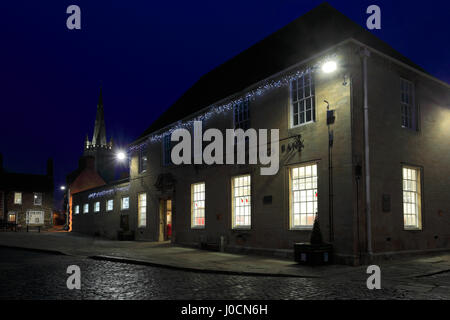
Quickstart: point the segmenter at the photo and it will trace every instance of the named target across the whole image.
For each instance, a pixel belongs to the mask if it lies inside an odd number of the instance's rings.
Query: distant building
[[[53,225],[53,194],[54,190],[53,171],[53,162],[50,158],[47,163],[47,174],[43,175],[36,174],[14,173],[6,171],[3,167],[3,159],[0,154],[0,219],[18,224],[22,227],[33,226],[49,227]]]
[[[162,241],[169,239],[175,243],[194,246],[225,245],[225,250],[232,252],[259,252],[292,255],[294,243],[309,241],[314,220],[318,216],[324,239],[333,244],[336,261],[355,264],[391,254],[427,252],[450,249],[450,104],[450,85],[435,78],[371,33],[325,3],[244,51],[202,77],[130,146],[128,155],[131,159],[129,184],[119,189],[113,184],[78,193],[73,204],[80,208],[75,216],[79,231],[89,233],[105,230],[108,237],[115,237],[121,221],[116,215],[127,216],[128,228],[134,231],[136,240]],[[193,120],[202,120],[204,131],[213,127],[224,133],[226,129],[279,129],[279,172],[274,175],[264,176],[260,174],[261,164],[175,165],[171,163],[171,132],[178,127],[192,130]],[[120,200],[126,198],[126,209],[120,208]]]
[[[73,210],[72,203],[74,194],[80,192],[105,185],[112,182],[115,177],[115,159],[113,142],[112,138],[107,143],[104,115],[103,99],[102,94],[102,89],[100,88],[99,98],[97,108],[97,112],[92,140],[86,135],[84,146],[84,152],[82,156],[79,160],[78,168],[69,174],[66,178],[68,198],[68,208],[69,212],[67,224],[70,231],[72,230],[72,224]]]

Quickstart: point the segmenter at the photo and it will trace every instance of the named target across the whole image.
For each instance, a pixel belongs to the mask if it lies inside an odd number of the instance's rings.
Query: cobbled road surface
[[[94,260],[83,257],[55,255],[12,249],[0,248],[0,299],[160,299],[164,300],[181,299],[226,299],[237,300],[250,299],[254,300],[277,299],[299,300],[309,299],[412,299],[416,297],[411,291],[393,288],[385,288],[371,291],[367,289],[364,276],[360,280],[295,278],[227,275],[181,271],[162,268]],[[78,265],[81,270],[81,290],[67,290],[66,282],[69,275],[66,271],[69,265]]]

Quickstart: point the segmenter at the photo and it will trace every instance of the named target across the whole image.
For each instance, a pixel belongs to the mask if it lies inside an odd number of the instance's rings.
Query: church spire
[[[103,105],[102,88],[100,85],[100,90],[97,108],[97,112],[93,137],[92,144],[94,146],[107,146],[106,133],[104,115]]]

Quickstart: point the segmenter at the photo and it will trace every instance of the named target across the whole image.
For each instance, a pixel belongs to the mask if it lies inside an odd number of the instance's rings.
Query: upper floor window
[[[15,192],[14,195],[14,204],[20,204],[18,205],[22,204],[22,193],[20,192]]]
[[[292,168],[290,174],[290,186],[291,228],[312,228],[314,223],[318,208],[318,195],[317,187],[318,181],[317,168],[317,164],[309,164],[303,166]]]
[[[100,202],[95,202],[94,205],[94,212],[99,212],[100,210]]]
[[[42,193],[34,193],[34,205],[42,205]]]
[[[291,126],[294,127],[315,121],[315,91],[314,80],[313,76],[311,72],[307,72],[300,77],[296,79],[291,81],[290,90],[291,88]]]
[[[251,175],[243,175],[245,176],[234,177],[232,180],[232,209],[233,228],[250,228],[251,224]]]
[[[236,129],[243,129],[244,131],[250,128],[250,122],[249,105],[249,101],[250,100],[246,99],[241,102],[233,107],[234,127]]]
[[[143,173],[146,172],[147,168],[148,161],[147,154],[147,148],[145,147],[139,150],[139,173]]]
[[[129,198],[127,195],[126,197],[122,197],[121,200],[121,210],[125,210],[129,209]]]
[[[191,185],[191,216],[192,228],[204,228],[205,224],[205,183],[204,182]]]
[[[106,210],[108,211],[112,211],[113,209],[113,199],[109,199],[108,201],[107,199],[106,206]]]
[[[89,204],[84,204],[83,209],[83,213],[88,213],[89,211]]]
[[[171,157],[171,135],[169,134],[170,135],[165,135],[163,138],[163,145],[162,143],[163,149],[163,165],[166,166],[170,165],[172,164]]]
[[[421,229],[421,171],[419,168],[409,167],[403,167],[402,173],[403,179],[403,207],[404,225],[405,229]]]
[[[74,213],[77,214],[79,214],[79,209],[80,209],[79,205],[76,205],[74,209]]]
[[[415,102],[415,89],[413,83],[405,79],[401,79],[401,107],[402,127],[411,129],[415,130],[417,127],[416,113]]]

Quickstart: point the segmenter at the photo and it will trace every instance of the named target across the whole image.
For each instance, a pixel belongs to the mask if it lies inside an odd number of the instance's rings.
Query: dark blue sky
[[[316,6],[323,1],[291,0],[265,1],[117,1],[49,1],[17,1],[0,1],[0,151],[4,156],[5,167],[11,171],[45,173],[46,158],[55,158],[56,185],[64,183],[65,174],[76,168],[86,133],[92,136],[100,81],[103,85],[107,137],[112,136],[117,144],[124,145],[136,138],[161,112],[167,108],[203,74],[277,30]],[[364,27],[367,16],[365,10],[371,4],[378,4],[382,10],[382,30],[373,32],[441,80],[450,82],[450,49],[448,16],[450,7],[447,1],[356,1],[343,0],[328,2]],[[82,29],[78,31],[66,29],[66,7],[74,3],[81,7]]]

